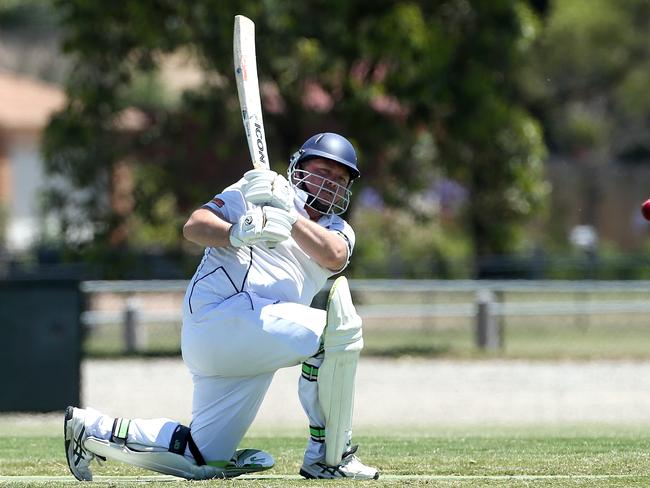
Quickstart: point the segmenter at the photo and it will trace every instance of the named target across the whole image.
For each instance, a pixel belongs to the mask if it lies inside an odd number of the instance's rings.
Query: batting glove
[[[246,181],[241,190],[247,202],[257,205],[265,205],[289,211],[294,208],[294,192],[289,182],[282,176],[271,170],[250,170],[243,175]]]
[[[296,216],[293,214],[284,210],[268,206],[263,207],[255,207],[244,214],[230,229],[229,239],[232,246],[236,247],[251,246],[260,242],[264,242],[273,247],[277,243],[288,239],[291,234],[292,227],[296,220]]]

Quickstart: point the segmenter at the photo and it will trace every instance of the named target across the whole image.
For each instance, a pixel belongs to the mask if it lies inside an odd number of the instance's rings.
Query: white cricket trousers
[[[254,419],[275,373],[278,369],[297,365],[309,359],[309,364],[318,367],[322,361],[322,354],[317,355],[326,321],[326,312],[295,303],[279,302],[261,297],[253,293],[242,292],[222,302],[190,311],[185,305],[182,335],[182,358],[192,374],[194,388],[192,410],[191,435],[206,461],[229,461]],[[169,419],[132,419],[127,441],[129,445],[167,448],[177,422]],[[299,381],[299,397],[308,418],[309,426],[324,427],[324,420],[318,406],[317,383],[303,374]],[[110,438],[111,417],[103,416],[94,420],[89,419],[89,434],[102,438]],[[324,456],[324,444],[310,438],[305,455],[305,462],[320,461]]]

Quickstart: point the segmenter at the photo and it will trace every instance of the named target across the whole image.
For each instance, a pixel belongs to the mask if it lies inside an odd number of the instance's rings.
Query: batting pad
[[[346,277],[339,277],[334,283],[329,294],[327,306],[327,324],[323,335],[324,341],[324,359],[318,371],[318,398],[325,420],[325,463],[334,467],[339,464],[350,440],[357,364],[360,352],[363,347],[362,322],[354,307]]]
[[[85,448],[97,455],[164,474],[171,475],[187,479],[194,479],[199,480],[203,479],[222,478],[226,477],[223,469],[207,465],[199,466],[181,455],[166,451],[134,451],[123,445],[89,436],[84,443]]]

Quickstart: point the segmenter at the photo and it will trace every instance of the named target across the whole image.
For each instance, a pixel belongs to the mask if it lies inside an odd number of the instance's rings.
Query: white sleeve
[[[231,223],[235,223],[247,210],[247,204],[239,188],[239,182],[226,188],[220,193],[216,195],[208,202],[201,207],[211,211],[218,216]]]

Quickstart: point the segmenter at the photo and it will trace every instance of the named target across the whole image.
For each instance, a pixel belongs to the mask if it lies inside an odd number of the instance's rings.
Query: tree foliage
[[[650,78],[650,0],[629,0],[618,2],[603,0],[586,1],[582,0],[565,1],[554,0],[546,27],[537,47],[532,52],[531,63],[523,76],[524,84],[536,113],[542,121],[547,131],[546,138],[552,151],[569,158],[597,158],[600,162],[611,160],[641,163],[650,161],[650,98],[647,94]]]
[[[62,221],[64,235],[85,227],[96,244],[130,246],[156,239],[156,229],[167,235],[187,211],[203,202],[248,168],[247,156],[232,73],[232,22],[235,14],[244,14],[256,20],[258,62],[272,166],[284,171],[286,159],[308,135],[322,130],[341,131],[358,146],[364,185],[379,190],[386,204],[408,210],[414,193],[428,189],[433,179],[446,174],[469,189],[466,224],[477,257],[507,252],[517,245],[517,229],[542,205],[546,191],[542,169],[544,147],[539,126],[524,109],[515,74],[538,32],[538,14],[526,0],[444,0],[436,1],[340,0],[299,2],[288,0],[197,0],[189,3],[172,0],[125,0],[117,3],[54,0],[62,15],[66,50],[76,63],[67,84],[68,106],[51,121],[44,146],[51,174],[65,176],[81,193],[53,187],[49,200]],[[206,75],[202,84],[171,100],[156,81],[166,60],[175,53],[196,61]],[[118,162],[133,168],[134,207],[121,212],[105,195],[115,194],[115,169]],[[127,109],[135,109],[142,115],[140,131],[128,130],[124,123]]]

